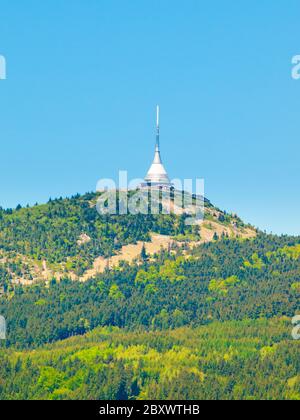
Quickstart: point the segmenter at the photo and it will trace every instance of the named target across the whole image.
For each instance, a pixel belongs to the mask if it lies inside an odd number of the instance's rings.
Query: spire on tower
[[[160,116],[160,109],[158,105],[157,106],[157,125],[156,142],[156,149],[159,150],[160,146],[160,120],[159,122]]]
[[[156,139],[155,154],[153,162],[146,176],[145,180],[148,186],[150,184],[153,186],[166,187],[170,187],[170,181],[166,171],[162,163],[160,152],[160,109],[157,105],[156,126]]]

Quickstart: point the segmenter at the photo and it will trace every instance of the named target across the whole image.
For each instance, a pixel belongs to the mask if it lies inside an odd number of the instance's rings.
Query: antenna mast
[[[160,109],[158,105],[157,108],[157,125],[156,142],[156,146],[158,149],[159,151],[160,145]]]

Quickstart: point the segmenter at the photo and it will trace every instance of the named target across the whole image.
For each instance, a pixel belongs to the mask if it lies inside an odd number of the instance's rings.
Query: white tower
[[[156,137],[155,153],[153,162],[145,178],[146,183],[152,186],[161,187],[172,187],[167,173],[162,163],[160,151],[160,126],[159,122],[160,112],[159,106],[157,106]]]

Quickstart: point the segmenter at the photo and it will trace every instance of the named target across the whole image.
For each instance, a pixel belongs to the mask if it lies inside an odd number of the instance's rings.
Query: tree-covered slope
[[[165,214],[151,215],[99,215],[96,209],[96,205],[99,194],[90,193],[82,196],[78,195],[68,199],[51,200],[46,204],[23,208],[19,206],[15,209],[0,210],[0,285],[4,283],[8,284],[12,281],[27,284],[33,281],[48,280],[52,277],[60,278],[65,275],[73,278],[82,276],[88,269],[92,268],[94,260],[101,256],[108,258],[120,251],[123,246],[141,241],[150,241],[150,233],[156,233],[173,237],[179,240],[199,239],[199,229],[185,224],[186,215]],[[204,240],[206,232],[209,239],[216,233],[225,232],[229,236],[255,235],[255,230],[245,226],[243,222],[236,216],[226,214],[215,208],[210,202],[205,200],[205,223],[202,227]]]
[[[67,280],[58,283],[54,281],[47,288],[42,284],[29,287],[16,287],[15,291],[0,299],[0,313],[5,316],[8,322],[8,335],[7,346],[16,346],[21,348],[36,347],[45,343],[66,338],[74,334],[82,334],[98,326],[115,326],[131,330],[140,329],[150,330],[176,328],[186,325],[196,326],[209,323],[214,320],[234,320],[268,318],[282,315],[293,317],[299,309],[300,285],[300,253],[299,238],[282,237],[260,235],[254,240],[231,240],[225,239],[196,247],[190,255],[180,249],[175,253],[164,252],[154,261],[131,265],[125,264],[118,269],[108,271],[85,283],[74,282]]]
[[[0,400],[7,399],[151,399],[159,400],[176,399],[300,399],[300,379],[299,342],[293,341],[290,335],[291,325],[289,320],[272,319],[274,320],[238,321],[222,323],[216,322],[206,326],[193,329],[187,327],[171,331],[144,333],[130,333],[116,329],[98,329],[82,337],[77,337],[31,352],[0,351]]]
[[[81,272],[90,265],[95,258],[100,255],[110,255],[123,245],[139,240],[148,241],[150,231],[162,232],[166,230],[174,234],[176,233],[176,218],[171,216],[167,218],[160,216],[159,220],[151,216],[133,216],[129,215],[119,216],[100,216],[96,210],[96,194],[87,194],[83,196],[76,196],[70,199],[50,200],[47,204],[39,205],[29,208],[18,208],[14,210],[1,210],[0,215],[0,251],[15,255],[16,259],[21,256],[28,257],[33,260],[38,261],[46,260],[50,264],[69,263],[66,268],[77,270]],[[84,241],[80,240],[83,234],[90,239]]]
[[[185,226],[185,215],[100,216],[95,209],[97,195],[88,194],[67,199],[60,199],[30,208],[0,211],[0,313],[7,321],[7,340],[0,342],[0,399],[127,399],[300,399],[299,343],[291,338],[291,320],[299,311],[300,285],[300,237],[262,235],[246,225],[237,217],[223,213],[207,202],[206,218],[200,228]],[[84,282],[73,281],[70,273],[87,273],[97,257],[109,259],[123,247],[138,241],[147,242],[154,232],[171,238],[173,245],[153,255],[142,248],[138,259],[125,262],[119,259],[120,266],[95,273]],[[40,267],[51,272],[48,281],[40,278]],[[60,277],[51,274],[60,271]],[[28,282],[16,282],[20,278]]]

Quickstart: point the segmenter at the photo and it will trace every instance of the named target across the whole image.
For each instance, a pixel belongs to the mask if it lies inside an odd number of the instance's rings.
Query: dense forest
[[[29,286],[10,284],[11,270],[18,270],[18,258],[22,255],[38,260],[46,259],[54,264],[68,261],[73,255],[79,267],[90,264],[97,255],[112,255],[121,245],[139,240],[147,241],[151,232],[187,237],[202,234],[185,225],[183,216],[166,215],[146,216],[98,216],[94,206],[95,194],[64,200],[51,200],[47,205],[0,211],[0,251],[5,255],[0,266],[0,314],[7,320],[7,340],[0,342],[0,399],[128,399],[222,399],[300,399],[299,341],[291,339],[292,317],[299,313],[300,281],[300,237],[266,235],[259,232],[255,238],[216,237],[211,242],[198,244],[194,247],[176,246],[149,257],[143,247],[139,260],[131,263],[122,262],[118,267],[106,270],[85,282],[73,281],[67,275],[59,281],[55,278],[48,282],[34,282]],[[209,204],[223,225],[232,223],[232,217],[220,212]],[[78,249],[78,238],[83,231],[88,233],[91,240]],[[7,255],[15,259],[15,268],[6,262]],[[233,223],[242,224],[236,216]]]
[[[119,400],[134,399],[230,399],[275,399],[300,399],[300,378],[299,343],[290,339],[290,321],[285,319],[219,322],[194,329],[188,327],[160,332],[140,333],[126,332],[113,327],[98,329],[82,337],[76,337],[30,352],[0,351],[0,399],[115,399]]]
[[[154,262],[145,261],[139,265],[124,264],[120,268],[106,272],[85,283],[73,282],[67,279],[57,283],[54,279],[47,288],[42,284],[37,284],[30,287],[16,287],[8,299],[0,299],[0,313],[5,316],[8,322],[8,338],[6,345],[21,348],[34,347],[69,337],[75,334],[82,334],[98,326],[115,326],[132,330],[137,328],[146,330],[174,328],[186,325],[195,326],[206,324],[214,320],[234,320],[268,318],[279,316],[294,316],[299,308],[300,282],[300,253],[299,238],[267,236],[262,234],[254,240],[233,240],[225,239],[194,248],[190,256],[184,255],[184,251],[179,250],[171,255],[166,252],[160,254]]]

